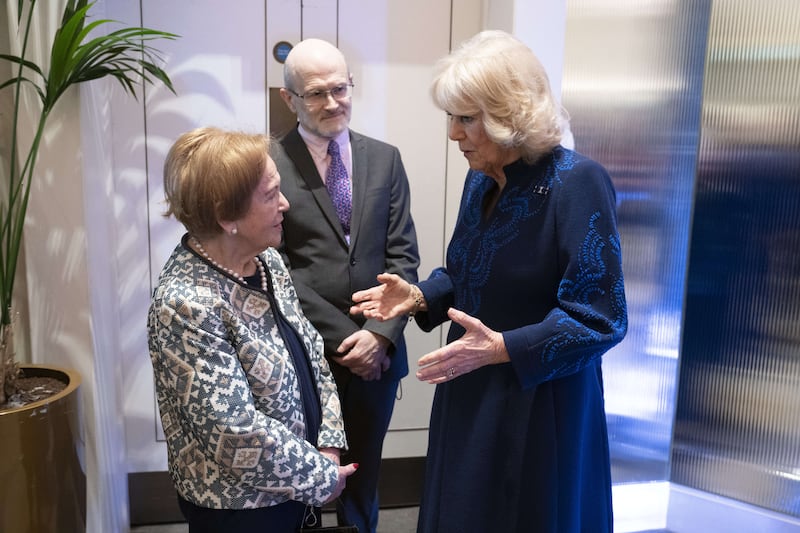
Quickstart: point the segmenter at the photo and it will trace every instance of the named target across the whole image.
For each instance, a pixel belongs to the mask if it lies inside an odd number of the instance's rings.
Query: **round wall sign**
[[[291,50],[293,46],[289,42],[285,41],[279,41],[273,48],[273,56],[279,63],[283,64],[287,56]]]

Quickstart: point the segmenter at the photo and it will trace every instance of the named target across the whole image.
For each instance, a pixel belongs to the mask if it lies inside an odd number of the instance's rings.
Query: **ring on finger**
[[[455,376],[456,372],[455,367],[450,367],[447,372],[447,376],[450,378],[452,378]]]

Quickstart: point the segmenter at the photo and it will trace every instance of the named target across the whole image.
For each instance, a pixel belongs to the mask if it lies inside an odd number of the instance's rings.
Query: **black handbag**
[[[308,528],[304,527],[299,530],[299,533],[359,533],[358,527],[354,525],[348,526],[331,526],[316,528]]]

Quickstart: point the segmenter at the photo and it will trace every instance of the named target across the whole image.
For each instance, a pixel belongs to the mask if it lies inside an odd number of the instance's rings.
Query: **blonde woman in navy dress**
[[[447,250],[446,267],[436,269],[427,280],[412,285],[389,273],[377,277],[380,285],[354,294],[352,312],[379,319],[411,314],[426,332],[450,319],[447,345],[420,358],[417,378],[436,385],[430,428],[426,476],[418,527],[419,533],[522,532],[611,532],[613,527],[609,452],[600,357],[626,335],[627,323],[620,245],[616,224],[615,192],[607,171],[599,164],[560,145],[565,116],[551,92],[544,69],[529,48],[505,32],[489,31],[477,35],[440,61],[432,87],[433,101],[448,114],[450,139],[457,142],[469,164],[456,225]]]

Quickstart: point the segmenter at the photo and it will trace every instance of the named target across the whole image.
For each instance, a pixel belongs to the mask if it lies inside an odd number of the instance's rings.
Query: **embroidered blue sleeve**
[[[585,160],[576,168],[569,167],[568,180],[556,179],[553,184],[553,194],[557,203],[556,224],[558,259],[563,273],[557,288],[557,304],[541,322],[503,333],[504,339],[515,369],[524,388],[532,387],[539,383],[572,374],[591,364],[622,339],[627,331],[627,317],[620,240],[616,227],[615,194],[609,177],[602,167],[591,161]]]

